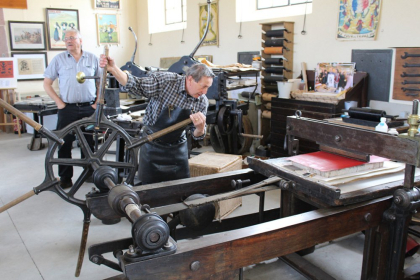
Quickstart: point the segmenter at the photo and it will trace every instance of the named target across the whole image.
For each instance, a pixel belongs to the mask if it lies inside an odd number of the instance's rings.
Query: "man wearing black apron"
[[[143,130],[144,135],[151,134],[161,130],[188,118],[192,120],[193,124],[190,128],[193,139],[200,140],[204,138],[206,131],[206,116],[208,104],[208,100],[205,95],[212,84],[214,75],[212,71],[204,64],[196,64],[189,68],[184,76],[169,72],[157,72],[145,77],[139,78],[124,72],[117,66],[112,58],[101,55],[100,60],[100,68],[108,64],[107,69],[129,93],[146,97],[149,101],[143,122],[145,126]],[[190,177],[188,161],[188,150],[185,129],[179,129],[142,146],[140,151],[139,176],[143,184],[147,184]]]

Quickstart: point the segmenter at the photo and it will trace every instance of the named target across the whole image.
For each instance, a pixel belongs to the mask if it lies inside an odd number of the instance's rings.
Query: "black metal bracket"
[[[420,89],[418,88],[410,88],[402,87],[401,90],[402,88],[403,92],[408,91],[420,91]]]
[[[402,66],[405,68],[412,67],[420,67],[420,64],[411,64],[406,63]]]
[[[408,52],[404,52],[404,55],[401,55],[401,58],[404,59],[408,58],[409,57],[420,57],[420,54],[409,54]]]
[[[405,80],[401,83],[405,85],[406,84],[420,84],[420,81],[407,81]]]
[[[404,71],[401,75],[401,77],[420,77],[420,74],[408,74],[405,72]]]

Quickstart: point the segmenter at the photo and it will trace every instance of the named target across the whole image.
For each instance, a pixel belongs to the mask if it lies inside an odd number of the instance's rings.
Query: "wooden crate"
[[[242,156],[238,155],[223,154],[210,152],[206,152],[194,157],[189,160],[190,173],[191,177],[195,177],[200,176],[237,170],[242,169]],[[215,219],[220,220],[226,217],[231,213],[237,208],[242,205],[242,197],[230,199],[218,202],[216,206],[216,212]]]

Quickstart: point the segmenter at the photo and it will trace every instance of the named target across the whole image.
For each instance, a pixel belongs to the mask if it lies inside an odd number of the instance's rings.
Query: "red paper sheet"
[[[294,156],[289,158],[292,161],[308,167],[316,169],[320,171],[330,171],[343,169],[361,165],[368,163],[340,156],[321,151],[317,152]],[[382,162],[390,160],[388,159],[372,155],[369,163]]]

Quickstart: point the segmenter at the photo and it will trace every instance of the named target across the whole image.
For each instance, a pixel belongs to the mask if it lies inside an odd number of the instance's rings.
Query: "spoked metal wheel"
[[[233,150],[232,147],[229,147],[228,135],[224,135],[219,131],[219,126],[215,125],[210,125],[210,141],[213,148],[216,152],[221,153],[228,153]],[[252,138],[245,137],[237,135],[237,146],[238,150],[237,154],[242,154],[248,152],[250,147],[252,143]],[[248,134],[253,134],[252,124],[248,116],[242,116],[242,129],[241,133]],[[231,133],[238,133],[238,131],[231,131]]]
[[[130,149],[125,152],[125,158],[122,162],[117,160],[114,155],[107,155],[112,145],[118,138],[124,141],[126,145],[131,145],[134,139],[122,128],[103,117],[98,128],[94,128],[95,124],[95,119],[93,114],[90,118],[80,120],[73,123],[61,130],[56,132],[59,138],[63,138],[69,134],[73,134],[77,138],[80,148],[80,152],[84,155],[79,158],[75,155],[72,159],[58,158],[57,152],[60,145],[52,141],[47,152],[45,163],[46,173],[46,180],[54,180],[58,175],[57,171],[59,165],[75,167],[81,167],[83,170],[77,179],[73,177],[73,185],[69,190],[65,191],[59,184],[54,184],[55,192],[68,202],[80,206],[85,204],[85,201],[76,198],[75,196],[83,184],[91,175],[95,170],[101,167],[109,167],[116,170],[116,174],[120,174],[124,173],[126,175],[125,182],[132,184],[137,168],[137,153],[138,149]],[[97,135],[108,135],[101,145],[99,144],[96,151],[92,151],[90,147],[88,138],[93,136],[96,132]]]

